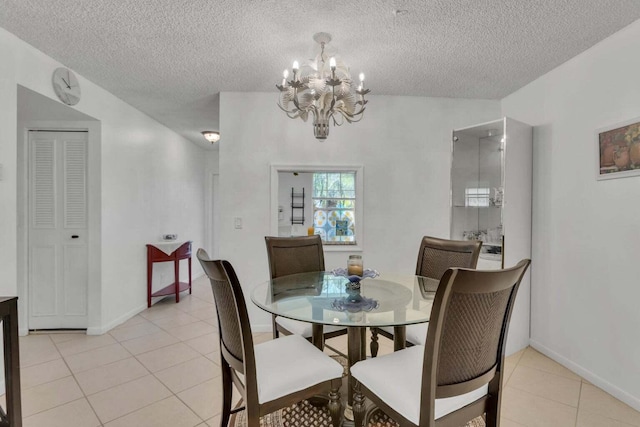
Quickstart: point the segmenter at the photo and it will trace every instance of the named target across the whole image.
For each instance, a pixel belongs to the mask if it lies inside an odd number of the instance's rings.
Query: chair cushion
[[[254,347],[258,388],[258,399],[260,403],[264,403],[331,379],[341,378],[343,373],[342,365],[325,354],[299,335],[290,335],[259,344]]]
[[[391,354],[358,362],[351,367],[351,374],[355,378],[400,414],[415,424],[419,424],[421,388],[423,364],[424,346],[417,345]],[[487,394],[489,385],[485,385],[464,395],[435,400],[435,419],[440,418],[470,403]]]
[[[429,323],[422,323],[418,324],[408,325],[406,328],[406,340],[412,344],[424,346],[426,343],[426,339],[428,328]]]
[[[406,326],[406,340],[411,343],[415,345],[425,345],[426,341],[426,337],[428,328],[428,323],[420,323]],[[392,335],[394,334],[394,327],[381,327],[378,329],[381,329]]]
[[[277,323],[289,331],[293,334],[300,335],[305,338],[309,338],[312,337],[312,323],[304,322],[282,317],[279,316],[275,318]],[[346,328],[343,326],[341,327],[329,325],[323,325],[323,333],[328,333],[338,331]]]

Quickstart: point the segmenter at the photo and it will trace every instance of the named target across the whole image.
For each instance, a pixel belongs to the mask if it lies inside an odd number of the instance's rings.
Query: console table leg
[[[192,260],[190,256],[188,259],[189,281],[189,294],[193,293],[192,292],[192,266],[191,264]]]
[[[151,260],[151,254],[149,249],[148,248],[147,261],[147,280],[148,308],[151,307],[152,283],[153,262]]]
[[[174,263],[175,281],[175,295],[176,303],[179,303],[180,297],[179,295],[180,293],[179,270],[179,259],[175,259]]]

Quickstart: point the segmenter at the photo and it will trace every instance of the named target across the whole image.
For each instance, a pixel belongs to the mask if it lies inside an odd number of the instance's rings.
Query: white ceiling
[[[218,129],[219,92],[224,91],[273,91],[275,109],[278,95],[275,86],[281,79],[282,69],[289,67],[294,59],[301,61],[315,57],[314,32],[330,32],[334,40],[329,44],[356,73],[364,70],[372,95],[407,95],[499,99],[523,86],[629,24],[640,18],[640,0],[320,0],[0,0],[0,27],[4,28],[199,145],[207,146],[199,131]]]

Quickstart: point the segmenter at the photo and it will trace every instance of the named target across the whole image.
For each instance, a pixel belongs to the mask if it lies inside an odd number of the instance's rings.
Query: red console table
[[[147,275],[148,307],[151,307],[151,301],[152,297],[165,296],[175,294],[176,302],[179,302],[180,298],[179,293],[188,289],[191,295],[191,279],[192,275],[191,264],[191,240],[184,243],[174,250],[169,254],[152,244],[147,244]],[[153,264],[161,262],[174,262],[174,282],[153,293],[152,285]],[[188,282],[180,282],[179,272],[180,260],[188,259],[189,278]],[[156,246],[162,246],[160,243]]]

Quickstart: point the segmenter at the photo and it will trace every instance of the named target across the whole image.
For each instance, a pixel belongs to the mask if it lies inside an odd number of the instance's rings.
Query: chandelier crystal
[[[331,41],[331,36],[326,33],[316,33],[313,38],[320,46],[320,53],[312,60],[300,67],[298,61],[294,61],[292,68],[292,79],[288,80],[290,70],[284,69],[282,84],[276,86],[280,92],[278,106],[292,119],[300,118],[306,122],[310,115],[313,116],[314,137],[322,141],[326,139],[329,133],[329,125],[332,121],[335,126],[339,126],[346,122],[350,123],[357,122],[362,119],[366,104],[365,95],[371,91],[364,86],[364,74],[360,73],[359,78],[360,82],[358,87],[354,89],[349,69],[338,57],[330,57],[325,51],[325,46]]]

